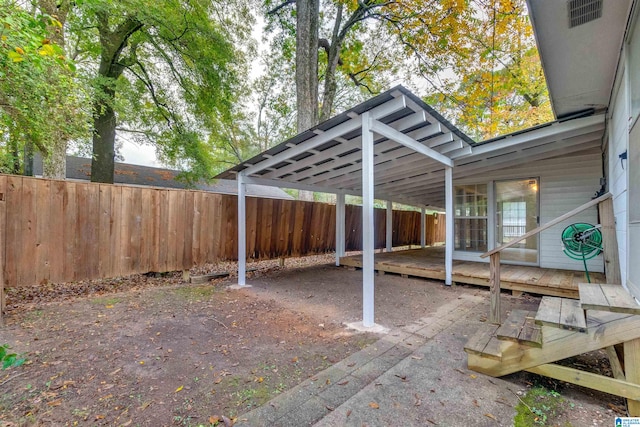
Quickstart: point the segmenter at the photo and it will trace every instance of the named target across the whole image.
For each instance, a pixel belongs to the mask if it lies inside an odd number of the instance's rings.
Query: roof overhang
[[[443,208],[445,199],[444,168],[452,165],[454,180],[485,173],[490,170],[509,168],[533,161],[590,150],[599,150],[605,125],[604,116],[599,115],[552,123],[478,144],[474,142],[417,97],[403,87],[396,87],[274,147],[235,167],[220,174],[216,178],[234,178],[241,172],[246,183],[266,185],[323,192],[362,195],[362,124],[364,112],[370,121],[366,124],[374,134],[374,184],[375,198],[419,206]]]
[[[602,10],[601,17],[570,28],[569,9],[570,0],[527,0],[530,15],[555,115],[559,118],[581,111],[590,110],[597,112],[605,110],[609,103],[632,0],[602,0]]]

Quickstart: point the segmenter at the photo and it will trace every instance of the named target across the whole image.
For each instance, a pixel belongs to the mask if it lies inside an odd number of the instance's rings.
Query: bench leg
[[[640,339],[635,339],[624,343],[624,353],[625,375],[627,381],[636,384],[640,384]],[[636,417],[640,416],[640,401],[627,399],[627,404],[630,417]]]

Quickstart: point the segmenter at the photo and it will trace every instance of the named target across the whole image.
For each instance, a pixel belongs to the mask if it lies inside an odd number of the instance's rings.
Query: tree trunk
[[[115,96],[115,90],[103,86],[101,89],[103,92],[104,101],[96,101],[94,108],[93,157],[92,155],[91,178],[91,182],[112,183],[114,182],[116,119],[115,113],[111,105]]]
[[[43,153],[43,177],[47,178],[64,180],[66,177],[66,154],[67,142],[65,138],[58,136],[49,147],[49,151],[45,156]],[[26,170],[26,158],[25,160],[25,172]]]
[[[33,163],[33,157],[34,153],[33,148],[33,142],[27,141],[24,146],[24,157],[23,164],[24,162],[23,173],[24,176],[34,176]]]
[[[114,183],[116,116],[113,106],[115,101],[115,82],[122,74],[126,64],[130,64],[135,58],[135,48],[128,58],[122,58],[121,55],[124,48],[128,46],[129,38],[144,26],[135,16],[129,16],[112,31],[109,26],[109,15],[103,12],[98,14],[100,41],[102,51],[98,73],[101,83],[98,89],[99,93],[94,103],[93,152],[91,174],[91,182]]]
[[[296,72],[297,116],[297,132],[300,133],[315,126],[318,122],[318,45],[319,35],[318,31],[319,21],[319,0],[296,0],[297,11],[296,34]],[[313,192],[300,190],[298,196],[300,200],[313,201]]]
[[[319,0],[296,0],[297,13],[296,34],[296,76],[297,108],[297,128],[298,134],[316,125],[318,118],[318,42]]]
[[[68,144],[67,135],[60,134],[55,136],[55,140],[49,141],[48,148],[48,153],[42,153],[43,161],[43,177],[48,178],[65,180],[66,176],[66,152]],[[61,27],[54,25],[48,26],[48,32],[50,39],[64,50],[65,46],[65,35],[64,30],[67,17],[71,6],[69,0],[56,1],[54,0],[39,0],[39,7],[45,13],[56,18],[61,23]],[[59,96],[65,96],[64,94]]]

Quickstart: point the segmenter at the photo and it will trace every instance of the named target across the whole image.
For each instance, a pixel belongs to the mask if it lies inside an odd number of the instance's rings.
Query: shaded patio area
[[[586,282],[584,272],[515,265],[503,264],[501,268],[501,288],[519,292],[526,292],[535,294],[574,298],[578,298],[578,284]],[[428,248],[379,253],[375,254],[375,269],[379,274],[392,273],[423,278],[445,280],[445,247],[426,247]],[[453,260],[452,280],[456,283],[489,286],[490,271],[488,263]],[[340,264],[344,266],[362,268],[362,255],[340,257]],[[606,283],[604,274],[590,272],[592,283]]]

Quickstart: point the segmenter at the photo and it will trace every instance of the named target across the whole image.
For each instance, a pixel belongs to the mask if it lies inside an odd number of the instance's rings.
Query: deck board
[[[527,266],[521,266],[509,264],[501,264],[501,289],[522,291],[535,294],[574,298],[578,298],[578,284],[585,281],[584,273],[565,270],[549,269]],[[445,273],[444,262],[444,247],[429,247],[429,248],[409,250],[375,254],[375,270],[429,279],[444,280]],[[452,279],[455,283],[485,286],[489,287],[489,264],[484,262],[478,262],[454,260],[453,265]],[[340,265],[362,268],[362,255],[355,255],[340,258]],[[591,277],[594,282],[605,282],[605,276],[601,273],[590,272]]]
[[[598,310],[634,314],[640,314],[640,307],[629,293],[621,285],[592,284],[583,283],[579,284],[580,298],[580,302],[583,309],[587,310]]]

